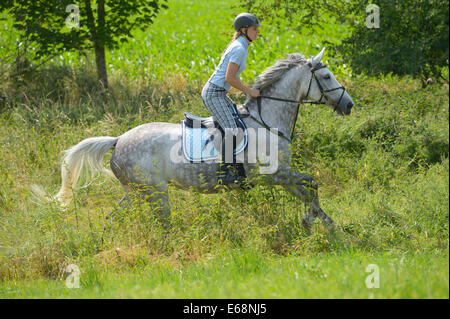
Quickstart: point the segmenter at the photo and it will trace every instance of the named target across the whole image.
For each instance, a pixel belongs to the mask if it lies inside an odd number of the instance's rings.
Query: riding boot
[[[219,172],[218,179],[220,184],[224,185],[232,183],[237,183],[245,177],[245,171],[242,163],[236,163],[236,157],[234,151],[236,144],[236,135],[229,136],[225,136],[222,141],[222,160],[219,166]],[[233,142],[231,150],[225,146],[228,138],[232,138],[232,142]],[[232,160],[229,164],[229,156],[228,152],[232,152]]]

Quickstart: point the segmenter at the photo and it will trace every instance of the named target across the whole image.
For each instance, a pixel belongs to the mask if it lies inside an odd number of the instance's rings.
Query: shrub
[[[379,7],[380,19],[380,28],[368,28],[365,23],[366,15],[360,15],[352,28],[351,35],[335,48],[343,54],[345,60],[349,62],[354,72],[372,75],[387,74],[391,72],[398,75],[411,75],[422,79],[422,83],[426,84],[430,77],[443,78],[442,72],[444,67],[448,66],[449,42],[449,0],[418,1],[414,0],[381,0],[376,3]]]

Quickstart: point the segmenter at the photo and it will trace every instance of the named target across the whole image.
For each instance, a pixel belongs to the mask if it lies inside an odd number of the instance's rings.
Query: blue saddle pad
[[[217,160],[220,153],[215,147],[213,139],[212,128],[200,127],[193,128],[186,125],[185,120],[182,120],[182,143],[183,153],[186,159],[191,162],[202,162],[212,160]],[[247,147],[248,139],[247,130],[245,124],[241,119],[237,119],[244,130],[244,136],[234,150],[234,154],[236,155],[242,152]]]

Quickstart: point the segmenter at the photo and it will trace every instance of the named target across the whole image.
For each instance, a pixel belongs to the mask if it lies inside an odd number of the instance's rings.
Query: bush
[[[365,73],[372,75],[387,74],[391,72],[398,75],[411,75],[422,79],[424,85],[431,76],[435,79],[443,78],[442,72],[444,67],[448,66],[449,42],[449,0],[418,1],[414,0],[381,0],[376,3],[379,7],[380,19],[380,28],[367,28],[365,20],[368,14],[360,16],[352,29],[351,35],[335,48],[343,54],[344,58],[351,66],[356,73]]]
[[[372,20],[370,15],[375,12],[369,10],[372,1],[364,0],[331,1],[327,0],[286,0],[282,1],[256,0],[247,2],[245,6],[248,11],[256,14],[266,24],[276,25],[276,29],[280,30],[287,29],[294,30],[304,35],[317,33],[326,28],[326,41],[352,68],[355,73],[373,75],[385,74],[410,75],[421,79],[423,84],[429,83],[428,78],[438,79],[443,78],[448,82],[449,26],[449,0],[380,0],[375,3],[379,8],[379,27],[369,28],[366,24],[366,20]],[[337,39],[332,36],[339,25],[339,29]],[[326,27],[332,24],[333,28]]]

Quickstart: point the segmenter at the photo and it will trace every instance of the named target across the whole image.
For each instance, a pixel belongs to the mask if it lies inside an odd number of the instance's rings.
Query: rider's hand
[[[254,98],[256,98],[260,96],[260,90],[256,89],[250,89],[249,95]]]

